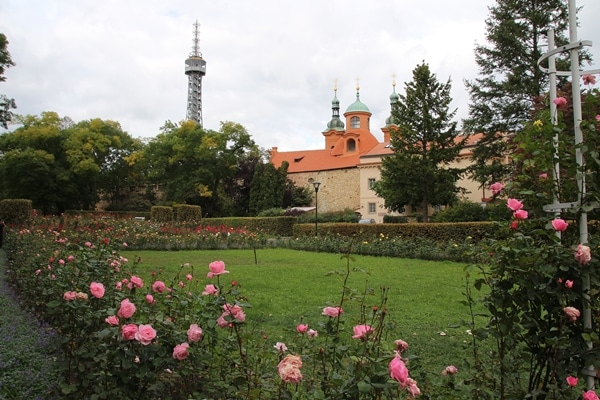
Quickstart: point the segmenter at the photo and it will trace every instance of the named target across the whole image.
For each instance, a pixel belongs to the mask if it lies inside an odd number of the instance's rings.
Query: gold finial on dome
[[[356,88],[357,92],[360,90],[359,79],[357,76],[356,81]]]
[[[394,72],[392,75],[392,85],[395,91],[396,81],[396,75]]]

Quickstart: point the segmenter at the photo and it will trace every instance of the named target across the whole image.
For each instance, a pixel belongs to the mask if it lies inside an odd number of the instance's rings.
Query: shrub
[[[162,223],[173,222],[173,208],[165,206],[153,206],[151,209],[151,220],[157,222]]]
[[[23,225],[31,221],[32,215],[32,201],[25,199],[5,199],[0,201],[0,217],[6,224]]]
[[[480,205],[480,204],[468,201],[460,201],[454,205],[443,210],[435,214],[432,219],[432,222],[463,222],[486,221],[488,220],[488,214],[485,208]]]
[[[202,217],[201,210],[201,206],[181,204],[183,205],[178,205],[176,209],[177,213],[177,222],[184,223],[197,223],[201,222]]]

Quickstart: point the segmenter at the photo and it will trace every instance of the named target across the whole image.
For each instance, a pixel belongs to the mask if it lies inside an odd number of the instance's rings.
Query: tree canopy
[[[420,207],[425,222],[428,222],[428,205],[451,204],[456,201],[459,188],[455,185],[461,171],[450,167],[450,163],[455,160],[464,144],[464,139],[458,138],[457,123],[452,120],[456,112],[449,109],[451,84],[449,79],[445,84],[439,82],[426,63],[422,63],[413,70],[413,80],[405,84],[405,94],[401,94],[391,113],[397,127],[390,129],[390,145],[395,153],[382,159],[381,178],[374,186],[376,193],[385,200],[385,207],[395,211],[400,211],[406,206]]]
[[[7,68],[15,65],[8,50],[8,45],[9,43],[5,34],[0,33],[0,82],[4,82],[6,78],[4,74]],[[10,122],[13,116],[11,109],[16,109],[16,103],[14,99],[10,98],[3,94],[0,94],[0,125],[7,129],[8,129],[8,122]]]

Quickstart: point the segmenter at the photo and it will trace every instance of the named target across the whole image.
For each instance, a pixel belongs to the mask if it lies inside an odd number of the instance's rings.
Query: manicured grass
[[[167,283],[181,270],[181,265],[188,262],[192,267],[184,269],[182,277],[193,269],[195,290],[202,290],[206,284],[215,282],[206,277],[209,262],[223,260],[231,274],[220,276],[221,285],[228,286],[235,280],[253,308],[247,310],[247,322],[266,332],[275,341],[284,340],[301,321],[318,330],[325,317],[320,315],[324,306],[337,306],[340,301],[348,259],[335,254],[306,252],[284,249],[257,250],[257,265],[252,250],[181,251],[175,252],[145,251],[125,251],[120,254],[132,260],[139,257],[142,261],[137,273],[151,281],[151,271],[155,272]],[[393,346],[393,340],[401,338],[409,343],[411,354],[418,356],[424,366],[435,369],[437,374],[448,364],[463,365],[463,359],[469,352],[464,347],[470,340],[465,322],[470,320],[469,308],[464,305],[465,277],[464,264],[365,256],[352,256],[349,265],[351,272],[346,285],[352,292],[343,305],[345,328],[350,334],[353,325],[359,323],[362,294],[366,289],[370,293],[363,302],[368,310],[380,302],[381,287],[389,288],[387,306],[390,325],[388,340]]]

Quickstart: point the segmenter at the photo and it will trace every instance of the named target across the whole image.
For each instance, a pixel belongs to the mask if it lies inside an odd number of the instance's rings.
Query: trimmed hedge
[[[0,201],[0,218],[7,224],[21,225],[25,224],[31,220],[33,211],[32,206],[32,201],[27,199],[5,199]]]
[[[201,207],[196,205],[191,205],[184,204],[176,206],[176,218],[177,222],[186,223],[200,223],[202,216],[201,211]]]
[[[223,225],[238,228],[244,228],[252,232],[288,237],[293,235],[294,227],[297,222],[297,217],[290,217],[282,216],[280,217],[238,217],[216,218],[205,218],[201,221],[203,226],[218,226]]]
[[[492,222],[465,222],[463,223],[426,223],[382,224],[318,224],[318,230],[319,234],[335,234],[345,236],[369,237],[378,236],[405,238],[424,238],[439,241],[447,241],[451,240],[458,241],[470,238],[474,240],[480,240],[484,238],[496,235],[498,227]],[[294,226],[293,233],[294,236],[307,236],[314,235],[314,224],[298,224]]]
[[[151,220],[155,222],[164,223],[169,223],[173,221],[173,217],[174,213],[172,207],[164,206],[153,206],[151,209]]]

